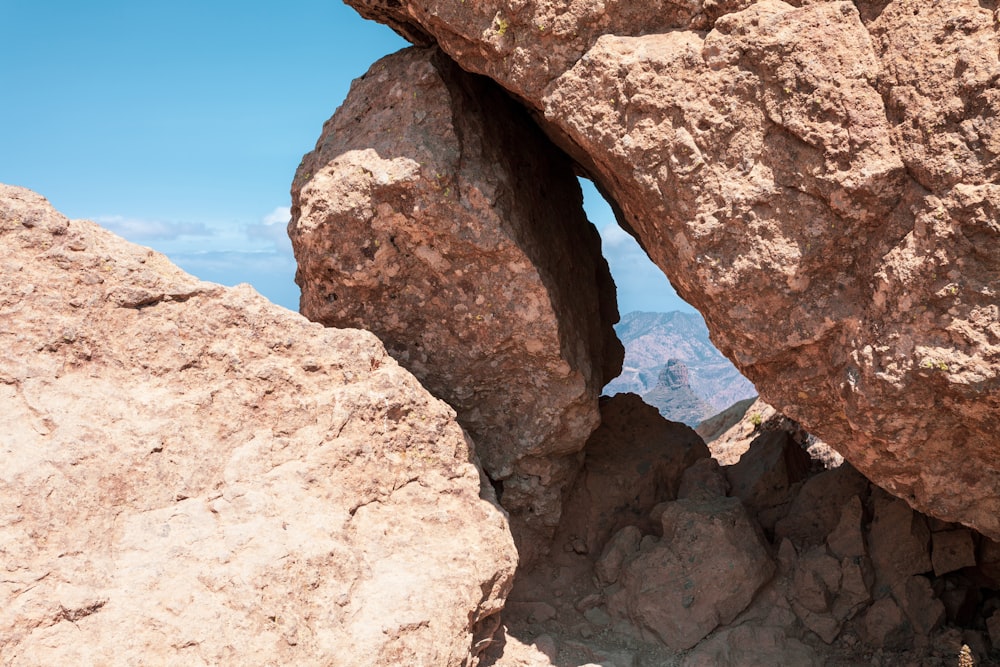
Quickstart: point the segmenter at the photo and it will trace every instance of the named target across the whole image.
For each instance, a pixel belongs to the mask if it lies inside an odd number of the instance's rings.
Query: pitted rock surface
[[[368,332],[324,328],[267,301],[246,286],[230,289],[196,280],[151,250],[132,245],[87,221],[67,220],[31,191],[0,185],[0,396],[0,449],[4,463],[0,475],[0,656],[4,665],[138,664],[471,665],[495,629],[518,557],[500,508],[483,498],[471,443],[445,403],[433,397]]]
[[[596,3],[570,0],[470,3],[433,0],[351,0],[363,15],[386,22],[413,39],[438,43],[460,66],[492,77],[526,103],[552,138],[588,171],[655,262],[667,273],[680,294],[703,313],[717,345],[751,379],[766,400],[844,454],[865,475],[922,511],[1000,537],[1000,476],[993,425],[1000,410],[1000,251],[998,160],[1000,154],[998,13],[994,3],[971,0],[931,3],[922,0],[795,2]]]
[[[466,74],[435,49],[409,49],[383,59],[355,83],[347,100],[325,127],[314,151],[304,158],[294,181],[291,235],[299,267],[297,280],[303,289],[301,309],[306,316],[327,325],[368,328],[382,339],[390,353],[434,394],[449,402],[477,443],[486,473],[502,485],[501,503],[513,514],[515,531],[548,534],[558,522],[562,492],[579,465],[579,451],[599,422],[597,399],[602,386],[620,371],[623,351],[611,327],[617,319],[613,283],[600,250],[600,237],[582,213],[582,195],[567,158],[549,143],[518,106],[488,80]]]

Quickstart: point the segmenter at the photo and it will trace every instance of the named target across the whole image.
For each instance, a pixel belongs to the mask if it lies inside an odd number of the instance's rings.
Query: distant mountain
[[[657,384],[642,395],[646,403],[657,408],[661,414],[672,420],[696,427],[705,417],[716,413],[714,407],[694,392],[690,384],[690,372],[684,362],[676,359],[670,359],[664,368],[659,372]]]
[[[756,389],[712,344],[704,321],[699,314],[675,311],[667,313],[632,312],[625,315],[615,329],[625,348],[625,356],[622,374],[605,387],[604,394],[631,392],[640,395],[669,419],[693,425],[743,399],[756,396]]]

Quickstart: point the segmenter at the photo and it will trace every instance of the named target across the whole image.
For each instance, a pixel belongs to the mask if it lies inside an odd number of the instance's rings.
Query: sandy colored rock
[[[545,0],[529,3],[351,0],[363,15],[388,23],[415,40],[436,41],[465,68],[491,76],[533,109],[555,141],[577,160],[612,201],[622,225],[633,233],[687,301],[703,312],[715,342],[772,404],[843,454],[869,478],[921,510],[1000,538],[1000,471],[995,464],[995,424],[1000,405],[1000,311],[997,296],[1000,127],[996,78],[1000,69],[995,10],[979,0],[785,3],[778,0],[604,5],[572,0]]]
[[[568,159],[555,149],[515,103],[489,81],[467,75],[435,49],[408,49],[378,61],[353,87],[346,101],[326,125],[314,151],[304,157],[293,182],[290,233],[297,261],[303,315],[330,326],[355,326],[375,332],[398,362],[415,374],[430,391],[456,408],[460,422],[476,440],[486,474],[502,485],[501,503],[513,514],[516,537],[523,528],[545,534],[558,523],[562,491],[580,463],[575,455],[599,423],[597,399],[602,386],[620,370],[622,351],[611,326],[617,319],[613,282],[600,252],[600,236],[582,212],[582,195]]]
[[[695,462],[708,457],[708,450],[698,435],[685,425],[665,420],[656,410],[633,393],[600,398],[602,424],[589,439],[584,452],[584,463],[566,502],[565,516],[559,531],[569,539],[582,539],[584,552],[599,554],[610,537],[624,526],[635,525],[647,534],[655,529],[649,519],[650,511],[658,502],[676,499],[683,472]]]
[[[0,185],[0,324],[6,353],[0,357],[1,424],[4,465],[0,474],[0,654],[5,665],[260,664],[349,665],[468,665],[494,630],[517,561],[503,512],[483,498],[472,446],[446,404],[434,398],[365,331],[326,329],[269,302],[246,286],[231,289],[195,280],[153,251],[130,244],[89,222],[66,220],[38,194]]]
[[[749,605],[756,593],[773,575],[775,568],[757,526],[753,524],[741,502],[734,498],[718,498],[713,500],[679,500],[668,504],[662,515],[663,538],[645,538],[639,553],[625,567],[620,578],[627,600],[628,613],[633,622],[652,632],[667,646],[674,649],[690,649],[718,626],[728,624]]]

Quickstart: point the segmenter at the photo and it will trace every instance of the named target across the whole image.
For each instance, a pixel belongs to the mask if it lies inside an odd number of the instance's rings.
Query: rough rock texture
[[[290,234],[299,266],[297,281],[302,287],[301,311],[309,318],[333,326],[355,326],[371,330],[382,339],[390,353],[433,393],[455,407],[460,421],[476,440],[485,471],[503,485],[501,503],[514,514],[516,531],[526,527],[550,532],[558,522],[562,489],[576,471],[579,451],[599,421],[597,399],[602,386],[619,372],[623,352],[611,327],[617,319],[613,282],[600,252],[600,237],[582,213],[582,195],[567,158],[549,144],[518,106],[487,80],[465,74],[435,49],[409,49],[383,59],[354,84],[346,102],[327,123],[314,151],[304,157],[294,180]]]
[[[623,567],[621,575],[623,607],[613,610],[619,614],[623,612],[637,625],[649,630],[668,646],[675,649],[690,649],[718,626],[728,624],[749,605],[758,591],[774,575],[775,567],[758,529],[738,499],[722,497],[704,500],[687,499],[666,503],[661,516],[662,539],[646,539],[638,554]]]
[[[609,3],[569,0],[506,3],[433,0],[350,0],[363,15],[388,23],[410,39],[437,43],[464,67],[495,79],[531,107],[550,135],[588,171],[655,262],[668,273],[679,293],[703,313],[717,345],[757,387],[767,401],[843,453],[866,476],[924,512],[971,526],[1000,540],[1000,472],[995,453],[995,424],[1000,405],[999,225],[1000,105],[996,4],[985,0],[879,0],[786,3],[776,0]]]
[[[0,395],[0,449],[4,463],[0,473],[0,656],[4,665],[246,664],[469,665],[496,627],[517,559],[502,511],[483,498],[471,444],[446,404],[434,398],[366,332],[323,328],[268,302],[246,286],[230,289],[198,281],[150,250],[134,246],[86,221],[69,221],[31,191],[0,185]]]
[[[593,433],[584,450],[584,463],[567,499],[562,524],[571,542],[581,541],[575,548],[598,554],[611,535],[626,525],[637,525],[648,533],[652,527],[648,514],[657,503],[675,499],[684,469],[710,454],[701,440],[689,427],[663,419],[655,408],[646,404],[635,394],[620,394],[601,398],[601,426]]]

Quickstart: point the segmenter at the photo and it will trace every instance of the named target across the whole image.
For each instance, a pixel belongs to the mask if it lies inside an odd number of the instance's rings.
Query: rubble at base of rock
[[[661,496],[646,518],[631,514],[631,523],[615,522],[616,532],[581,549],[573,549],[579,522],[569,501],[551,555],[517,577],[505,615],[506,635],[528,646],[539,638],[565,660],[518,661],[497,650],[486,661],[499,667],[593,663],[628,667],[733,665],[821,665],[835,667],[874,664],[884,667],[955,666],[963,653],[976,665],[1000,664],[1000,583],[986,573],[995,573],[998,551],[994,542],[966,528],[926,518],[873,485],[847,465],[836,468],[782,464],[806,452],[799,425],[785,419],[785,431],[766,430],[753,438],[753,430],[734,423],[732,441],[743,448],[745,461],[720,468],[714,459],[701,457],[677,471],[673,481],[658,480]],[[688,446],[683,438],[661,441],[655,450],[619,430],[605,435],[600,447],[618,450],[624,468],[643,468],[642,456],[655,460],[681,456]],[[615,495],[587,495],[588,514],[612,516],[598,510],[602,498],[615,505]],[[761,529],[761,518],[773,520],[775,506],[786,507],[787,515],[770,531]],[[651,479],[634,478],[633,493],[648,493]],[[799,454],[783,453],[774,443],[799,447]],[[633,414],[655,423],[654,415],[633,408]],[[754,552],[759,560],[751,569],[744,565]],[[544,603],[545,615],[530,612]],[[750,595],[735,600],[742,586]],[[738,506],[742,517],[728,516]],[[749,434],[750,445],[738,443]],[[775,496],[761,496],[763,487]]]

